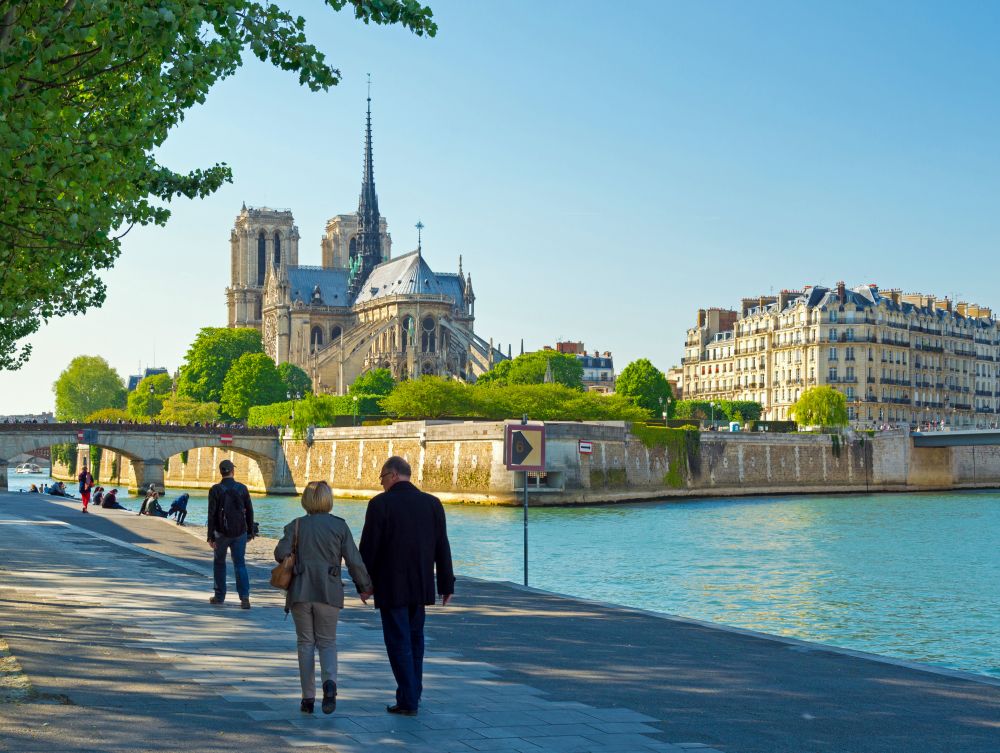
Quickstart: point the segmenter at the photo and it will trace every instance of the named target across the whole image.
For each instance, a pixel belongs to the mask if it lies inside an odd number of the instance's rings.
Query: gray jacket
[[[344,591],[341,579],[341,561],[345,562],[359,593],[372,591],[372,583],[346,521],[330,514],[320,513],[306,515],[297,519],[299,525],[298,542],[293,579],[286,596],[286,609],[298,602],[323,602],[339,608],[344,606]],[[296,520],[285,525],[283,537],[276,546],[274,554],[276,561],[280,562],[292,551]]]

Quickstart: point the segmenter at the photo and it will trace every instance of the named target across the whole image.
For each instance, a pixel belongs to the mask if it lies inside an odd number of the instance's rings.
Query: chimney
[[[706,311],[703,309],[699,309],[697,315],[697,327],[704,327],[706,323]]]
[[[842,304],[845,300],[845,285],[844,281],[838,281],[836,285],[837,289],[837,294]]]

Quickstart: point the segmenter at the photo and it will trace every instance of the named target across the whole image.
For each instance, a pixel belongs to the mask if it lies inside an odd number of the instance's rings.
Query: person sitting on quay
[[[48,494],[51,496],[61,497],[74,499],[74,497],[66,492],[65,484],[60,481],[48,488]]]
[[[158,497],[158,492],[157,492],[154,484],[150,484],[144,499],[139,510],[138,515],[143,515],[147,513],[147,508],[151,500]]]
[[[117,501],[117,497],[118,489],[116,488],[106,493],[103,498],[101,506],[105,509],[119,509],[126,510],[129,508],[126,508]]]
[[[28,493],[40,493],[38,488],[35,484],[31,484],[30,489],[29,487]]]
[[[189,494],[183,492],[178,498],[173,501],[167,513],[167,517],[176,516],[176,523],[181,526],[185,525],[184,520],[186,519]]]
[[[97,508],[101,508],[104,495],[104,487],[100,486],[94,487],[92,502],[93,506]]]

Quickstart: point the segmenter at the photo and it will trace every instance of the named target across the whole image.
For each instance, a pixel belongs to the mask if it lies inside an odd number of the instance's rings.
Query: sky
[[[811,284],[868,284],[943,295],[1000,308],[997,255],[1000,244],[1000,44],[1000,5],[988,2],[705,2],[560,0],[428,0],[440,28],[436,38],[419,38],[399,28],[367,26],[318,2],[278,2],[307,19],[307,35],[343,73],[343,83],[324,94],[299,87],[296,76],[251,59],[188,115],[157,154],[162,163],[180,171],[226,162],[235,179],[208,199],[176,201],[166,227],[135,228],[125,237],[122,256],[107,274],[108,301],[86,315],[54,320],[33,337],[34,355],[19,372],[0,372],[0,415],[53,409],[52,384],[74,355],[102,355],[124,377],[150,365],[176,370],[199,328],[226,324],[225,289],[229,282],[229,234],[242,203],[292,209],[300,232],[300,264],[320,264],[320,240],[327,217],[356,210],[361,177],[366,73],[371,73],[376,187],[397,255],[416,247],[416,221],[422,220],[425,258],[436,271],[457,271],[460,253],[476,291],[476,332],[518,352],[565,340],[583,341],[588,350],[612,351],[617,370],[643,356],[663,370],[679,362],[685,333],[701,307],[738,307],[740,298]]]

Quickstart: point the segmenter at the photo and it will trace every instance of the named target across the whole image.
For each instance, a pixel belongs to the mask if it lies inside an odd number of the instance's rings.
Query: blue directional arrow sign
[[[507,470],[540,472],[545,470],[545,425],[527,425],[507,424],[505,434],[505,456]]]

